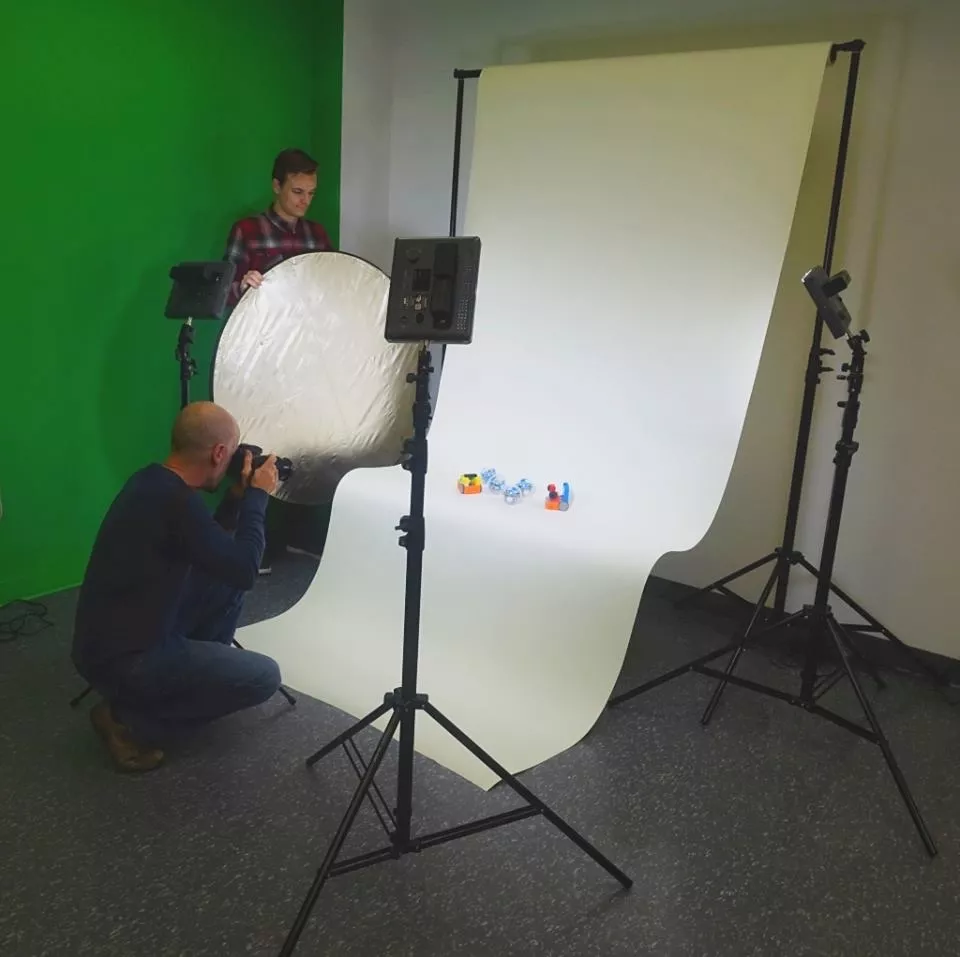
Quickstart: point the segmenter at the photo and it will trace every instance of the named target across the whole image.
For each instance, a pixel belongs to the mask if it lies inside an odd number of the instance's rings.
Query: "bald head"
[[[171,453],[181,459],[197,463],[209,462],[217,449],[223,447],[231,457],[239,441],[240,430],[233,416],[223,408],[211,402],[194,402],[183,408],[174,422],[171,439]]]

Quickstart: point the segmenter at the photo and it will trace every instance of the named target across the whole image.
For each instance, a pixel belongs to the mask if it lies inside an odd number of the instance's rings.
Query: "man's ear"
[[[278,196],[281,191],[282,187],[279,181],[275,177],[272,181],[272,186],[274,194]]]

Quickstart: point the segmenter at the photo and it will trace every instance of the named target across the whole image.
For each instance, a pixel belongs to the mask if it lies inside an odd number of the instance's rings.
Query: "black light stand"
[[[867,332],[849,335],[849,316],[838,295],[850,282],[846,272],[828,279],[824,270],[817,268],[803,279],[818,306],[818,315],[828,322],[835,336],[845,338],[852,351],[852,360],[842,365],[839,379],[847,381],[847,399],[839,403],[843,411],[841,436],[836,445],[835,469],[821,557],[814,603],[760,628],[761,614],[776,578],[769,577],[748,625],[739,640],[629,692],[616,696],[608,703],[611,708],[690,670],[720,679],[700,720],[705,726],[713,716],[729,683],[802,707],[879,746],[903,800],[930,857],[938,852],[853,666],[856,651],[847,627],[837,621],[829,604],[829,598],[850,462],[860,445],[853,439],[858,420],[866,354]],[[800,691],[798,695],[733,675],[746,647],[788,626],[801,628],[806,635]],[[868,723],[866,728],[820,705],[818,701],[846,675]],[[834,645],[842,667],[822,680],[817,670],[828,644]],[[729,651],[733,652],[723,672],[707,666],[708,662]]]
[[[403,466],[411,472],[410,514],[402,518],[397,528],[403,532],[398,543],[407,550],[401,686],[386,694],[382,704],[306,760],[309,767],[342,745],[346,748],[356,734],[384,715],[391,715],[369,764],[357,763],[353,754],[346,752],[361,778],[280,953],[281,957],[292,955],[327,878],[336,876],[541,814],[624,887],[632,887],[632,880],[460,729],[417,690],[417,682],[424,532],[424,500],[427,465],[427,429],[430,417],[429,377],[432,371],[430,353],[425,344],[420,349],[416,373],[410,373],[408,381],[416,383],[413,420],[414,436],[407,444],[408,459]],[[412,827],[415,722],[417,713],[422,711],[527,802],[522,807],[431,834],[414,835]],[[374,779],[396,730],[400,734],[395,815],[386,807],[378,816],[388,839],[386,847],[341,861],[337,859],[365,798],[377,807],[370,792],[376,789]]]
[[[677,605],[689,604],[703,594],[715,591],[742,603],[743,599],[728,587],[730,583],[769,564],[774,563],[767,585],[762,591],[762,599],[753,609],[767,616],[766,602],[773,590],[774,598],[771,618],[778,619],[784,617],[791,569],[798,565],[819,580],[821,572],[795,547],[804,477],[811,432],[817,387],[822,373],[833,371],[823,364],[824,357],[834,355],[833,349],[822,347],[823,320],[818,312],[815,319],[813,338],[808,357],[797,440],[782,543],[770,553],[685,596]],[[864,41],[859,39],[831,47],[830,62],[835,62],[839,52],[850,52],[851,56],[822,268],[828,273],[832,270],[860,64]],[[949,679],[938,671],[831,580],[829,590],[868,624],[848,624],[844,626],[848,632],[880,635],[898,648],[924,673],[940,687],[949,687]],[[690,670],[700,661],[669,676],[663,676],[664,681]],[[874,679],[881,688],[883,681],[873,672]],[[855,649],[855,655],[868,667]]]

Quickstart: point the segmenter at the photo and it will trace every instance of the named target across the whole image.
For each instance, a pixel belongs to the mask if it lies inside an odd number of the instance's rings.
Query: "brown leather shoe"
[[[158,749],[141,748],[133,740],[128,729],[123,725],[116,721],[107,702],[100,702],[91,709],[90,720],[95,730],[104,742],[115,764],[123,771],[149,771],[159,766],[164,759],[164,752]]]

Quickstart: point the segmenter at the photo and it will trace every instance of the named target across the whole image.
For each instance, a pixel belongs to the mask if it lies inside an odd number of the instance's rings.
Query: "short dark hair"
[[[282,187],[288,176],[300,174],[311,174],[317,171],[318,165],[316,161],[303,150],[292,148],[283,150],[277,155],[273,167],[273,179],[277,180]]]

